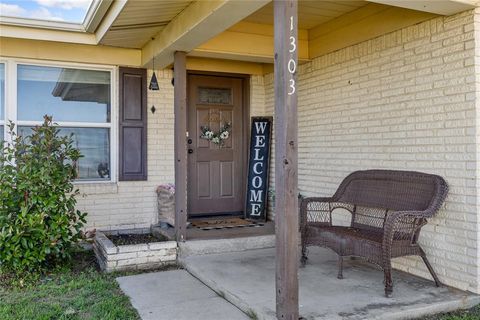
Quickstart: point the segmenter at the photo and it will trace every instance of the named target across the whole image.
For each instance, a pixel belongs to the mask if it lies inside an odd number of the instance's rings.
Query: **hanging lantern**
[[[159,90],[159,87],[157,79],[155,72],[154,56],[153,59],[153,73],[150,81],[149,88],[151,90]]]

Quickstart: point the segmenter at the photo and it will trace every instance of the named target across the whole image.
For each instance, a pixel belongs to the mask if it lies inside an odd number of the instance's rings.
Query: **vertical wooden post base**
[[[186,240],[187,212],[187,147],[186,143],[187,121],[187,108],[186,99],[187,91],[186,56],[186,52],[175,52],[174,57],[174,120],[175,140],[174,142],[175,156],[175,232],[177,241],[182,242]]]
[[[297,165],[297,93],[298,89],[296,72],[298,57],[297,53],[298,41],[297,0],[274,0],[274,21],[275,55],[274,75],[275,91],[275,186],[276,193],[275,200],[276,248],[276,313],[278,319],[287,320],[299,320],[298,291],[298,266],[299,262],[298,251],[298,196],[297,186],[298,182]]]

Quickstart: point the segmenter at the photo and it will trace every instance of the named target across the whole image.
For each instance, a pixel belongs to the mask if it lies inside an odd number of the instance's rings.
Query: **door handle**
[[[193,153],[193,149],[188,149],[188,153],[191,154]]]

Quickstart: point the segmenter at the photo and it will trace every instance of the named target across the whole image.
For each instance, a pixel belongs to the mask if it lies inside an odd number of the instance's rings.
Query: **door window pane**
[[[78,162],[78,180],[110,180],[110,129],[106,128],[72,128],[62,127],[60,130],[60,134],[67,135],[73,134],[74,143],[75,147],[79,149],[83,157]],[[29,135],[33,132],[30,127],[19,126],[18,130],[18,134],[24,136]]]
[[[31,121],[42,121],[45,114],[51,115],[56,122],[64,121],[105,123],[110,122],[110,107],[111,103],[110,90],[110,72],[105,71],[87,70],[27,65],[18,65],[18,72],[17,87],[18,93],[18,106],[17,110],[18,120]]]
[[[211,88],[199,87],[198,90],[199,104],[231,104],[232,93],[230,88]]]

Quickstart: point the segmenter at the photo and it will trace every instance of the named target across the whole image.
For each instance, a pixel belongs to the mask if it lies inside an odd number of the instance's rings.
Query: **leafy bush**
[[[62,136],[59,131],[54,125],[51,117],[45,116],[43,125],[33,128],[31,135],[23,137],[15,134],[13,123],[9,125],[12,142],[6,143],[0,158],[0,270],[18,273],[25,271],[37,271],[56,261],[70,257],[72,246],[79,239],[81,229],[85,222],[86,214],[75,209],[76,201],[75,197],[78,193],[72,182],[76,176],[76,162],[81,156],[79,150],[74,147],[72,136]]]

